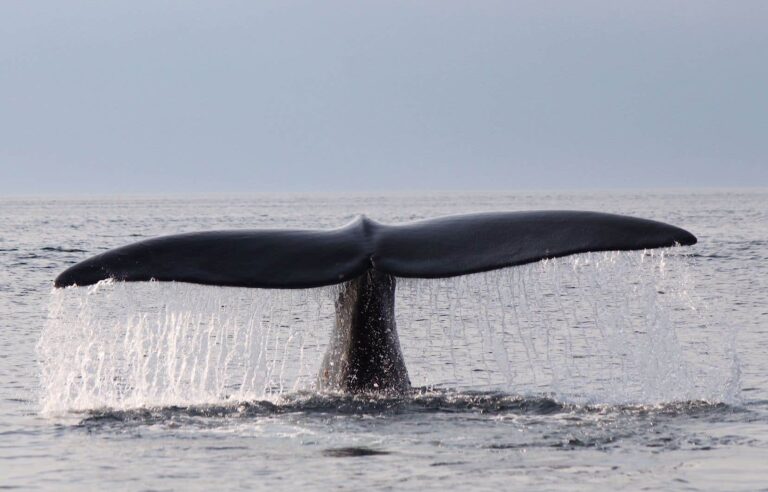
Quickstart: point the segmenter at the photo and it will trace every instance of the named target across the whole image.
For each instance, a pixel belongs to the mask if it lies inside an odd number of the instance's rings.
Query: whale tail
[[[452,216],[397,225],[383,225],[362,216],[342,228],[330,230],[243,230],[191,233],[154,238],[111,250],[83,261],[67,269],[56,278],[55,286],[87,285],[111,278],[123,281],[174,281],[223,286],[268,288],[309,288],[346,282],[336,302],[336,327],[318,378],[320,388],[353,392],[369,391],[404,392],[410,385],[395,326],[394,297],[396,277],[436,278],[457,276],[524,264],[584,252],[618,250],[633,250],[696,244],[696,238],[687,231],[661,222],[604,213],[567,211],[538,211],[531,212],[492,213]]]
[[[339,283],[355,278],[370,269],[398,277],[436,278],[456,276],[529,263],[545,259],[592,251],[633,250],[696,244],[696,238],[687,231],[661,222],[604,213],[567,211],[537,211],[459,215],[396,225],[384,225],[361,216],[344,227],[330,230],[239,230],[190,233],[154,238],[111,250],[83,261],[67,269],[55,279],[55,286],[88,285],[109,278],[124,281],[175,281],[224,286],[274,288],[310,288]]]

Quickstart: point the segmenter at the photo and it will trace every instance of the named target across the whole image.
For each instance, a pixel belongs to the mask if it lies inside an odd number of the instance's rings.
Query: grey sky
[[[73,193],[223,191],[294,191],[579,188],[689,186],[768,186],[768,1],[563,1],[559,2],[423,1],[210,1],[5,1],[0,4],[0,193]]]

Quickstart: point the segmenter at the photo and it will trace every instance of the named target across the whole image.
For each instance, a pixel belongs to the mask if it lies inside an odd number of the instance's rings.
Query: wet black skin
[[[239,230],[190,233],[154,238],[111,250],[73,265],[56,278],[55,287],[90,285],[109,278],[122,281],[174,281],[226,286],[264,288],[307,288],[343,283],[336,305],[336,326],[319,375],[319,386],[323,389],[353,392],[404,392],[410,387],[395,325],[394,306],[395,277],[440,278],[480,272],[590,251],[636,250],[696,244],[696,237],[684,230],[661,222],[605,213],[573,211],[533,211],[529,212],[501,212],[451,216],[396,225],[381,224],[362,216],[342,228],[327,230]]]
[[[411,387],[400,346],[395,319],[395,289],[396,281],[393,276],[368,269],[362,276],[344,284],[335,302],[336,310],[335,326],[318,377],[318,387],[322,390],[341,391],[351,393],[370,392],[403,393]]]

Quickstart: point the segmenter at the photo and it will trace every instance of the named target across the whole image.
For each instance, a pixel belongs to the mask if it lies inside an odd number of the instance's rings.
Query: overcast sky
[[[623,188],[701,186],[768,186],[768,1],[502,1],[195,1],[4,1],[0,2],[0,194],[53,193],[217,192],[382,190]]]

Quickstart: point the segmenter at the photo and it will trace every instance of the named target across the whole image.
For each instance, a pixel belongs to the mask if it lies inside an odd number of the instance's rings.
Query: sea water
[[[74,489],[347,488],[439,489],[448,486],[482,490],[526,486],[548,489],[601,488],[761,489],[768,478],[768,378],[766,374],[768,191],[695,191],[620,193],[517,193],[377,195],[289,195],[30,199],[5,199],[0,202],[0,307],[3,315],[0,486],[28,488]],[[701,242],[692,248],[584,254],[471,276],[434,280],[398,279],[396,301],[397,324],[414,394],[399,399],[317,393],[315,377],[333,325],[333,302],[339,287],[286,291],[229,288],[155,282],[129,284],[107,281],[88,288],[52,289],[51,280],[70,264],[107,249],[155,235],[211,229],[278,227],[335,227],[361,213],[391,223],[462,212],[528,209],[584,209],[628,214],[670,222],[694,232]]]

